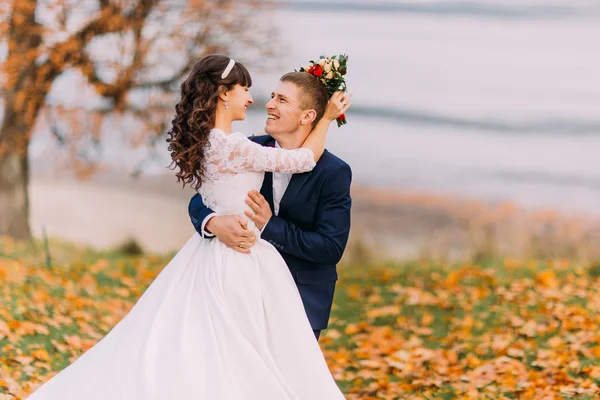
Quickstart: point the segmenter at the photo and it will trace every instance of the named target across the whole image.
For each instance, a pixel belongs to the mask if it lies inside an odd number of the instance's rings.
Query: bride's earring
[[[225,109],[228,110],[229,110],[228,101],[226,98],[225,103]]]

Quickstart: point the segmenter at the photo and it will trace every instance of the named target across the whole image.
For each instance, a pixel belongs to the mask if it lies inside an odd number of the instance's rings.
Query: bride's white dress
[[[303,400],[344,399],[329,371],[306,316],[297,288],[285,262],[273,246],[259,238],[249,255],[238,253],[217,240],[205,240],[195,233],[150,286],[126,317],[115,326],[109,334],[72,364],[46,383],[28,398],[35,400],[151,400],[185,400],[281,400],[294,399]],[[265,171],[304,172],[315,167],[312,152],[306,148],[289,151],[273,148],[264,148],[238,133],[227,134],[215,129],[209,135],[210,146],[206,151],[206,178],[200,190],[205,203],[219,214],[242,214],[246,209],[245,200],[249,190],[260,190]]]

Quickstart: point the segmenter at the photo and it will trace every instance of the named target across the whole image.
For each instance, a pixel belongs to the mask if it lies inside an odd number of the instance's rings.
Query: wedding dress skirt
[[[228,248],[217,239],[207,240],[195,234],[163,270],[128,314],[98,343],[72,364],[33,393],[31,400],[323,400],[335,400],[344,398],[329,371],[307,317],[297,288],[285,261],[273,246],[260,238],[249,254],[243,254]],[[222,215],[243,214],[248,191],[261,189],[265,171],[278,171],[292,173],[310,171],[315,165],[311,150],[306,149],[288,150],[262,147],[238,133],[229,134],[214,129],[209,134],[210,145],[205,150],[206,176],[199,191],[206,205]],[[259,238],[260,232],[249,221],[249,226]]]
[[[132,309],[109,334],[72,364],[45,384],[29,398],[33,400],[139,400],[161,399],[227,400],[344,399],[328,369],[305,313],[297,288],[285,262],[272,245],[259,238],[250,256],[233,251],[217,240],[206,240],[195,234],[164,269]]]

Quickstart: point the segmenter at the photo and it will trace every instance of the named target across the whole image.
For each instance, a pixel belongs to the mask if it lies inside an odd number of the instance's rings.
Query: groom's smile
[[[300,95],[298,87],[294,84],[290,82],[280,82],[271,95],[271,100],[265,106],[268,114],[267,116],[265,130],[270,135],[282,133],[288,133],[296,131],[298,129],[302,111],[299,105],[300,101],[299,99]]]

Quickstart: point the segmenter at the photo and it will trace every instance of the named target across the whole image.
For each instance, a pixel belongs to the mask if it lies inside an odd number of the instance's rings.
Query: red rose
[[[319,65],[317,64],[311,68],[312,72],[311,72],[313,76],[318,77],[322,76],[323,74],[323,68]]]

